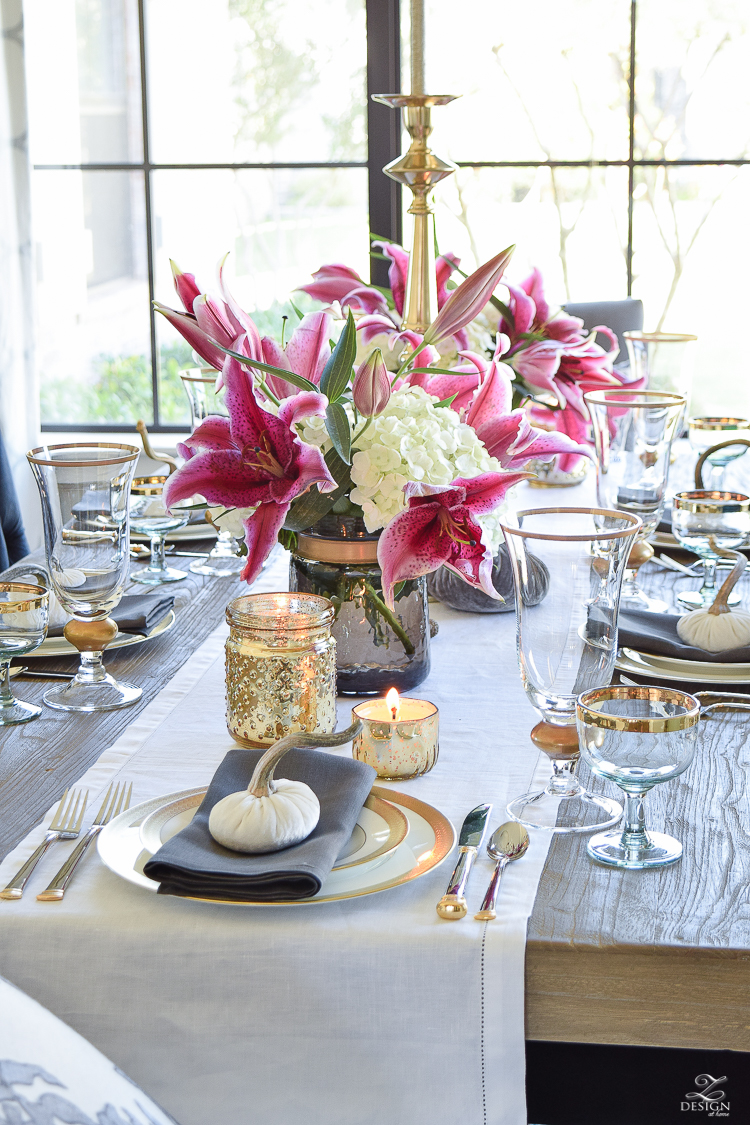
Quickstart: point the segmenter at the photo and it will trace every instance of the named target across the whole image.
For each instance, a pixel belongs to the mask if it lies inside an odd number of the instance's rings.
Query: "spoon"
[[[528,834],[523,825],[516,821],[511,821],[503,824],[494,832],[487,845],[487,853],[496,863],[495,869],[480,909],[474,916],[476,920],[488,921],[496,918],[495,904],[499,885],[503,872],[508,863],[520,858],[526,853],[530,842]]]

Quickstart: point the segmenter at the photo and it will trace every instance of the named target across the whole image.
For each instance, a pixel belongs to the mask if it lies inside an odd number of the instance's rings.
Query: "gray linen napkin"
[[[124,595],[119,604],[110,615],[122,633],[147,633],[157,625],[174,605],[174,595]],[[48,635],[52,637],[63,635],[63,625],[48,629]]]
[[[750,662],[750,646],[718,653],[711,653],[703,649],[685,644],[677,634],[677,622],[680,617],[673,615],[651,613],[647,611],[629,611],[621,610],[618,619],[618,641],[619,645],[650,653],[676,657],[682,659],[721,663],[739,663]]]
[[[219,800],[231,793],[247,788],[254,769],[263,751],[234,749],[227,754],[217,770],[204,799],[191,823],[163,846],[145,865],[144,874],[160,883],[159,893],[181,896],[230,899],[236,901],[289,901],[311,897],[317,893],[350,835],[376,775],[373,768],[361,762],[315,750],[293,749],[286,754],[276,770],[277,776],[307,783],[317,795],[321,808],[320,819],[313,833],[301,843],[276,852],[260,854],[248,854],[232,851],[218,844],[209,833],[208,824],[210,811]]]

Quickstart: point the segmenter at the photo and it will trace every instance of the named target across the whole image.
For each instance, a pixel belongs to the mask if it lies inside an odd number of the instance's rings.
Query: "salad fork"
[[[61,798],[44,840],[20,869],[14,878],[0,893],[0,899],[15,900],[22,898],[25,885],[37,864],[52,843],[60,839],[75,839],[79,834],[88,799],[88,790],[74,789],[71,793],[67,788]]]
[[[120,782],[110,784],[94,822],[45,890],[36,896],[39,901],[62,901],[67,886],[79,862],[92,842],[103,828],[116,816],[129,808],[132,792],[132,783]]]

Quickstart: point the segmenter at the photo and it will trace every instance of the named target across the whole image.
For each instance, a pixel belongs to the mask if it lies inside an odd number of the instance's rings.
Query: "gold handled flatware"
[[[508,863],[520,858],[525,854],[529,846],[529,836],[524,826],[514,820],[503,824],[494,832],[487,845],[487,854],[497,863],[480,909],[474,916],[476,920],[488,921],[496,919],[495,907],[498,889],[504,870]]]
[[[0,893],[0,899],[15,900],[22,898],[24,888],[35,867],[52,843],[61,839],[75,839],[79,834],[88,799],[88,790],[75,789],[71,792],[66,789],[59,803],[44,840],[20,869],[12,880]]]
[[[38,901],[60,901],[64,896],[65,891],[76,868],[89,846],[99,833],[115,816],[129,808],[132,792],[132,783],[119,782],[115,784],[111,782],[94,822],[45,890],[37,895]]]
[[[474,860],[481,845],[486,831],[488,819],[492,810],[492,804],[483,804],[472,810],[464,820],[459,837],[459,858],[450,880],[446,893],[441,899],[436,908],[438,915],[445,920],[459,920],[467,914],[467,904],[464,895]]]

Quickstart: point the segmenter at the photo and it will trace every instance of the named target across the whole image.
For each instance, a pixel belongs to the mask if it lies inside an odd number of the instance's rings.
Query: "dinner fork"
[[[113,817],[129,808],[132,792],[132,782],[129,786],[124,781],[115,784],[111,782],[94,822],[45,890],[37,895],[38,901],[62,901],[67,886],[79,862],[92,842]]]
[[[44,840],[20,869],[14,878],[0,893],[0,899],[15,900],[22,898],[25,885],[38,862],[52,843],[60,839],[75,839],[79,834],[88,799],[88,790],[72,790],[66,789],[60,800]]]

